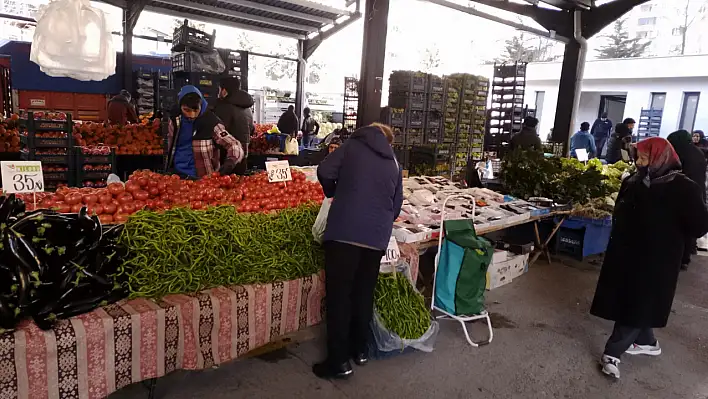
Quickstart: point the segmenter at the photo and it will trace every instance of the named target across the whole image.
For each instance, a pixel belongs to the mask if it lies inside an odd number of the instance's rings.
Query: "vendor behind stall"
[[[168,157],[166,170],[176,173],[183,177],[194,178],[202,177],[217,171],[222,174],[230,174],[233,169],[244,157],[244,152],[239,141],[227,132],[223,124],[215,114],[207,109],[207,102],[195,86],[187,85],[182,88],[178,95],[179,103],[179,110],[175,112],[176,117],[170,120],[168,131]],[[226,148],[226,160],[221,164],[219,148]]]

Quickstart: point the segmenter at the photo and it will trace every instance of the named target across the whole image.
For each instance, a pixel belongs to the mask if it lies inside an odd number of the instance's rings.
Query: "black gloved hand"
[[[228,159],[224,161],[219,170],[220,175],[222,175],[222,176],[231,174],[236,164],[233,160],[229,159]]]

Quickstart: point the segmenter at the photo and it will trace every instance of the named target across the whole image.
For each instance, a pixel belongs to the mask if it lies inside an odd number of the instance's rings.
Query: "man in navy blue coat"
[[[604,146],[612,131],[613,126],[612,121],[608,119],[608,115],[605,111],[601,116],[601,117],[595,120],[591,129],[591,133],[594,138],[595,142],[595,146],[597,151],[597,157],[600,158],[603,151]]]
[[[388,126],[376,124],[356,130],[341,147],[327,156],[318,167],[317,174],[326,197],[333,198],[324,234],[327,323],[327,360],[313,366],[313,372],[320,378],[346,378],[353,372],[349,359],[361,366],[367,362],[369,324],[372,316],[374,293],[381,259],[384,254],[391,236],[393,223],[400,213],[402,202],[402,173],[391,146],[394,134]]]

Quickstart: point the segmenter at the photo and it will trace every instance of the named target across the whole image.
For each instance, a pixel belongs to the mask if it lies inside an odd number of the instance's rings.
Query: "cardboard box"
[[[506,261],[496,262],[492,262],[489,267],[486,276],[486,289],[491,290],[509,284],[515,279],[527,272],[528,268],[528,254],[523,255],[509,256]]]

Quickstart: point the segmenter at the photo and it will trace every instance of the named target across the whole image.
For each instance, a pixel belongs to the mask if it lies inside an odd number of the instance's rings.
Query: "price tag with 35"
[[[277,182],[292,181],[292,177],[290,168],[288,160],[282,160],[280,161],[274,161],[266,162],[265,164],[269,182]]]
[[[44,184],[41,161],[2,161],[0,164],[0,169],[2,180],[2,188],[5,193],[32,193],[44,191]]]
[[[394,264],[398,262],[400,256],[400,252],[395,237],[391,236],[385,253],[381,260],[381,263],[385,263]]]

